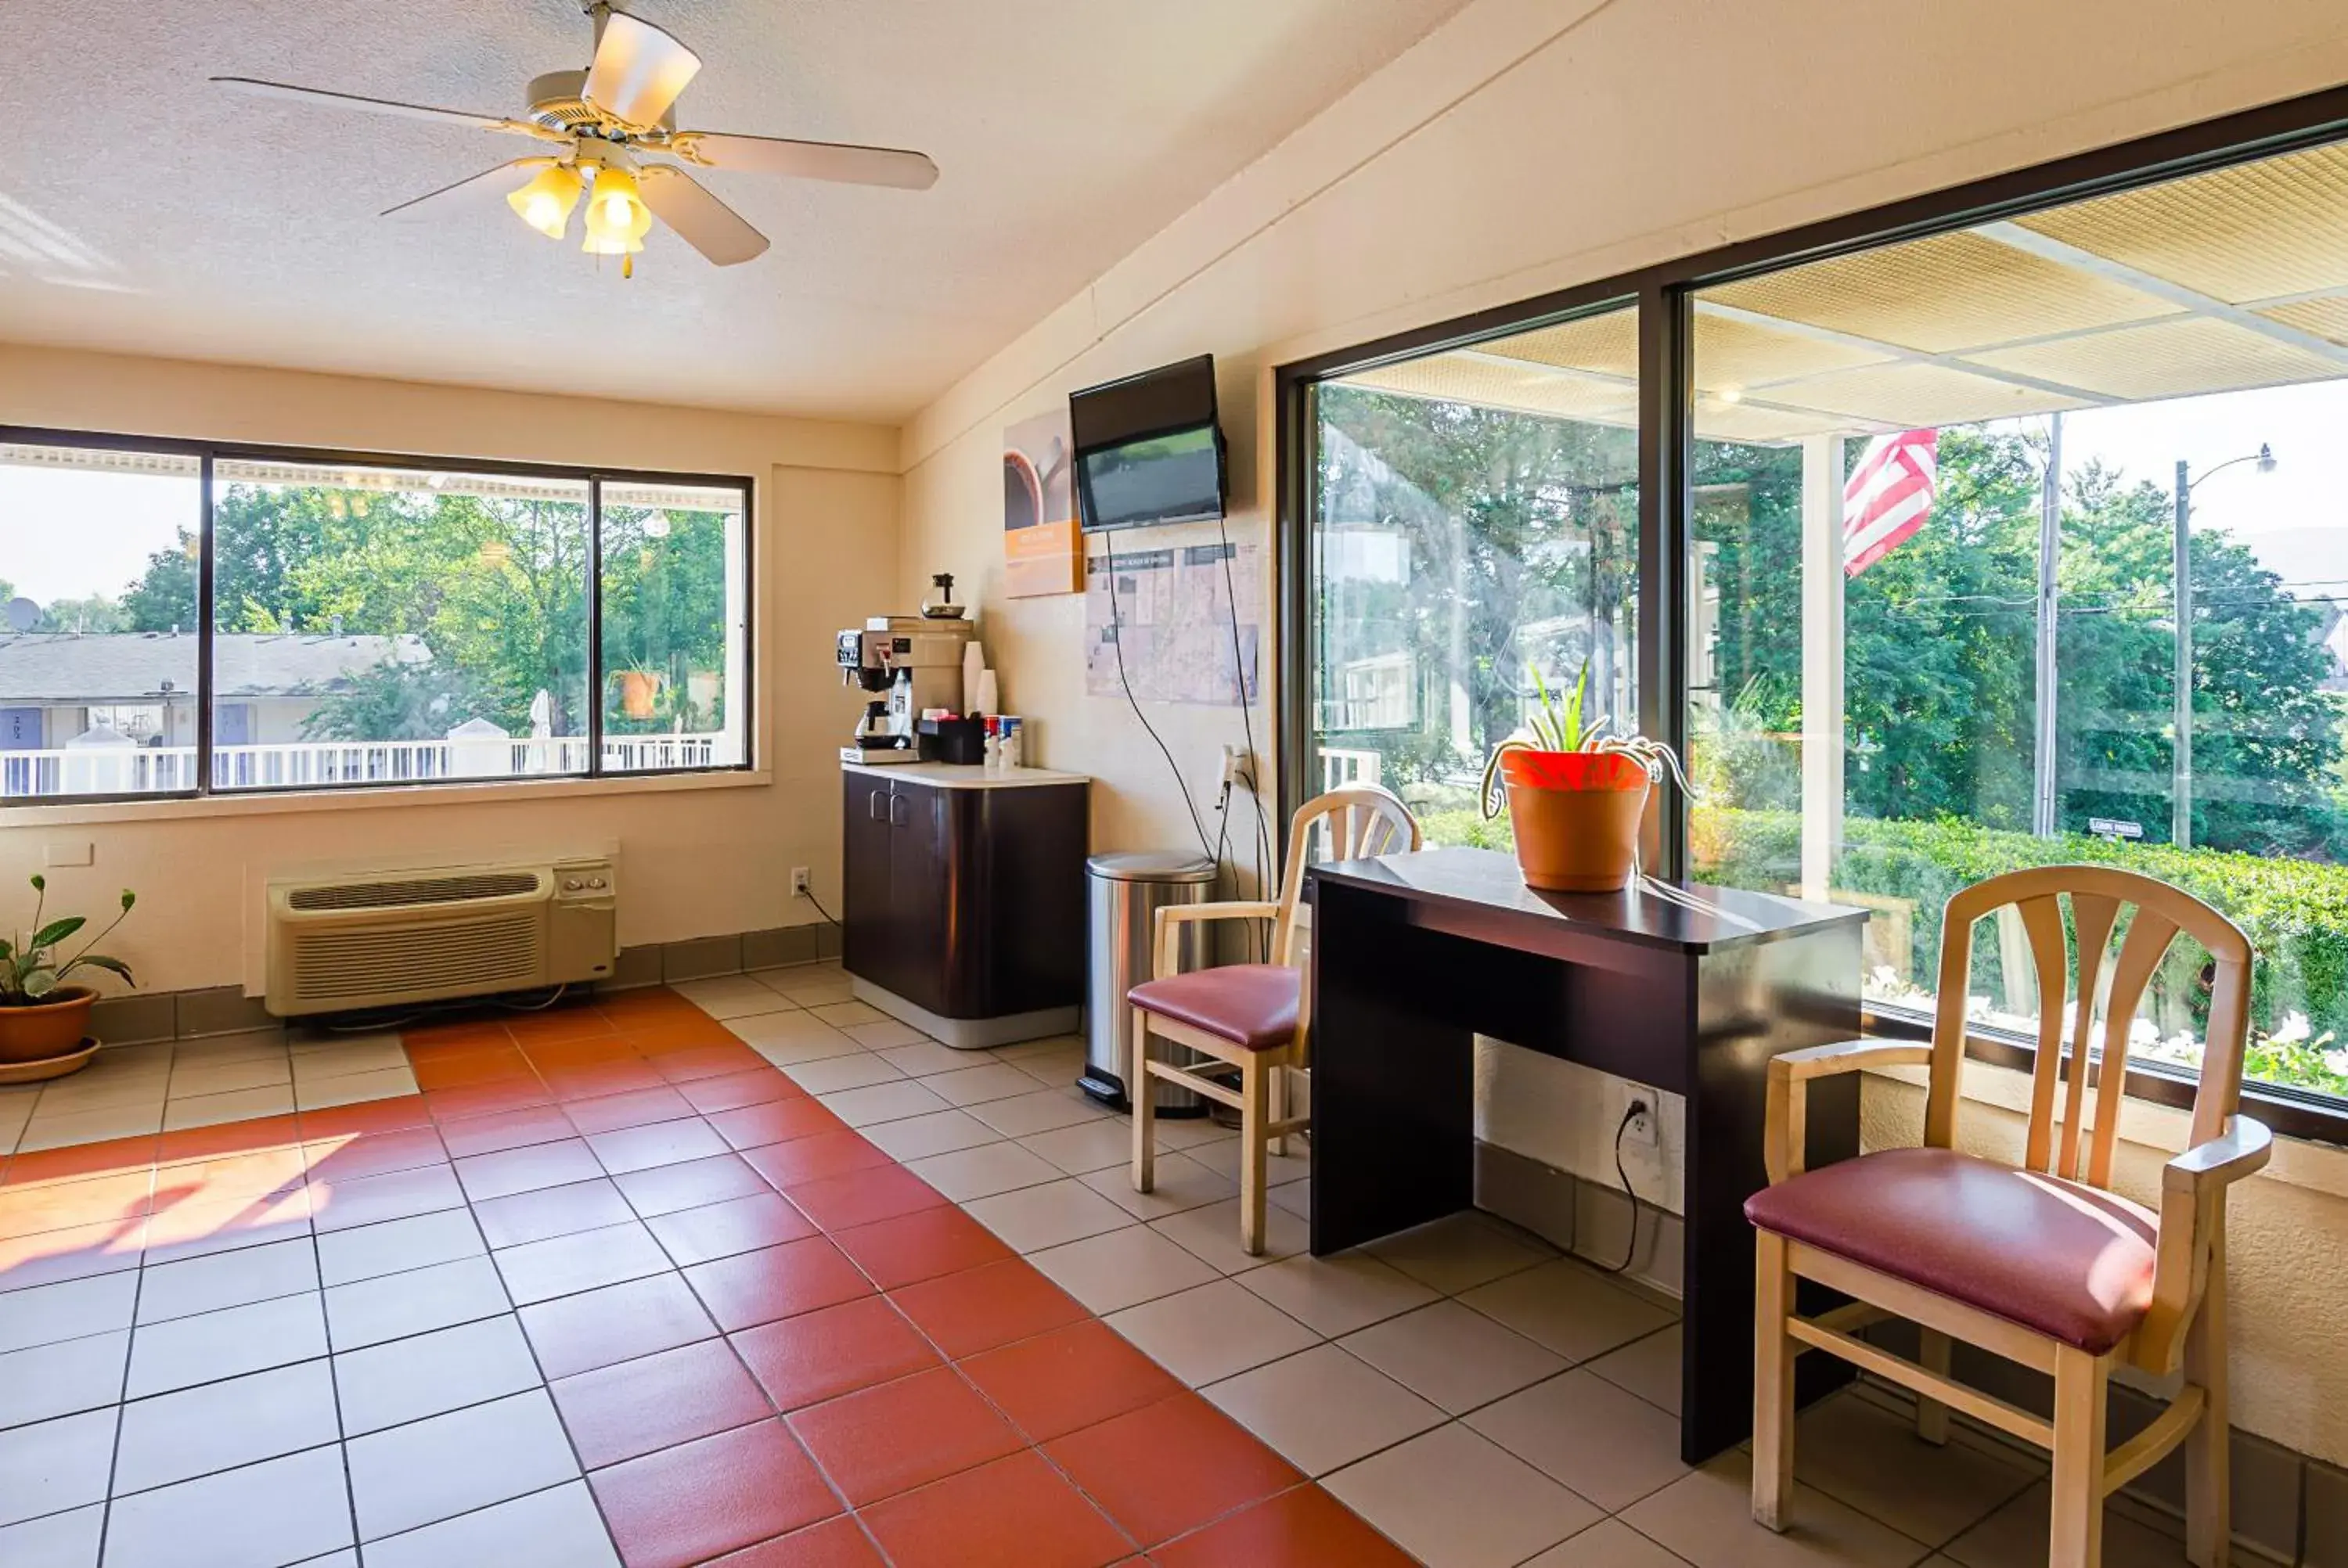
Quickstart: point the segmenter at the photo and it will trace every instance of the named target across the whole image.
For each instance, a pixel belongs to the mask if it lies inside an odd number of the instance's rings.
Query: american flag
[[[1937,431],[1925,429],[1878,436],[1870,441],[1844,487],[1844,538],[1846,574],[1854,577],[1922,528],[1934,502],[1937,469]]]

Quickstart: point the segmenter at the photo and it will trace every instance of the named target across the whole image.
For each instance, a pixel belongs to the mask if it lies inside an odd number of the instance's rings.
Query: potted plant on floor
[[[1612,734],[1609,719],[1584,723],[1589,671],[1587,660],[1563,705],[1557,704],[1537,668],[1529,669],[1540,706],[1529,721],[1529,734],[1513,735],[1496,745],[1486,769],[1481,804],[1487,819],[1498,815],[1505,800],[1524,880],[1533,888],[1569,892],[1620,892],[1637,870],[1640,827],[1652,792],[1667,774],[1685,790],[1688,786],[1679,759],[1670,747],[1643,736]]]
[[[89,1035],[89,1017],[98,993],[88,986],[67,983],[69,978],[83,970],[105,970],[135,986],[129,968],[120,959],[91,950],[126,917],[135,903],[135,894],[125,888],[116,919],[70,957],[61,958],[59,949],[87,926],[86,917],[76,916],[45,921],[46,879],[36,873],[29,879],[36,896],[32,935],[0,938],[0,1068],[49,1061],[75,1053]]]

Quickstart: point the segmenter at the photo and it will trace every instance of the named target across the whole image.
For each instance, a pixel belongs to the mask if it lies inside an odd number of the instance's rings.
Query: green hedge
[[[1942,908],[1951,895],[1990,876],[2041,865],[2084,862],[2114,865],[2159,878],[2203,898],[2236,921],[2257,948],[2251,1020],[2259,1036],[2250,1070],[2258,1078],[2348,1093],[2348,1077],[2334,1064],[2322,1036],[2348,1039],[2348,866],[2170,845],[2118,843],[2071,834],[2052,839],[1982,828],[1964,822],[1850,819],[1830,883],[1838,890],[1912,902],[1910,975],[1929,988],[1937,961]],[[1800,856],[1799,814],[1704,808],[1693,826],[1704,880],[1734,886],[1779,889],[1797,878]],[[1423,823],[1431,842],[1506,849],[1513,845],[1506,818],[1487,823],[1470,810],[1432,813]],[[2156,985],[2173,1003],[2191,1009],[2198,1023],[2197,952],[2174,952]],[[1995,942],[1977,941],[1974,989],[1997,983]],[[2272,1038],[2292,1011],[2306,1014],[2313,1039]]]

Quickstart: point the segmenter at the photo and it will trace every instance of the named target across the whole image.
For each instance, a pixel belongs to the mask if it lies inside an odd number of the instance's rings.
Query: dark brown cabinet
[[[942,1030],[928,1019],[912,1020],[953,1044],[997,1044],[987,1036],[1031,1020],[1039,1033],[1074,1027],[1084,979],[1084,867],[1088,844],[1088,783],[1073,775],[987,773],[981,769],[920,764],[898,768],[843,769],[844,966],[850,975],[941,1020],[961,1020],[970,1028]]]

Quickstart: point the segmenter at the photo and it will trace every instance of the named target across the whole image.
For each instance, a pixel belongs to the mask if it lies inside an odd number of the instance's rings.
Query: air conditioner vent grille
[[[531,894],[539,889],[539,877],[530,873],[485,873],[402,880],[311,886],[295,888],[287,896],[290,908],[302,911],[393,908],[434,904],[458,903]]]
[[[302,1002],[314,1004],[398,992],[458,994],[532,983],[541,975],[541,920],[534,911],[485,918],[446,921],[415,928],[297,933],[293,943],[294,993]]]

